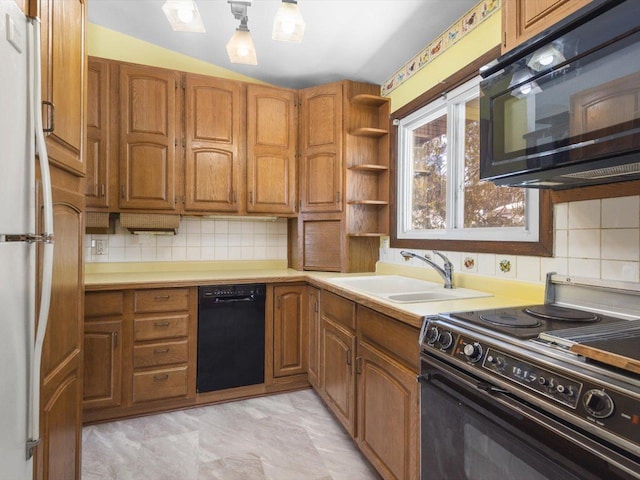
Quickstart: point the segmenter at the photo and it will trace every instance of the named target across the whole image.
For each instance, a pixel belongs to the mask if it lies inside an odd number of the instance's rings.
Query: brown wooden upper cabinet
[[[587,4],[592,0],[504,0],[502,8],[502,18],[503,40],[502,49],[503,53],[522,43]]]
[[[343,189],[342,180],[343,98],[343,83],[334,83],[306,89],[300,91],[301,104],[300,145],[301,150],[300,173],[301,212],[338,212],[342,210],[342,201]]]
[[[296,133],[297,123],[295,91],[255,85],[247,85],[247,211],[253,213],[294,214],[296,205]]]
[[[120,109],[120,141],[119,160],[120,200],[119,205],[121,209],[154,210],[172,211],[177,209],[176,155],[179,120],[179,99],[176,93],[179,83],[179,72],[143,66],[121,64],[120,69],[119,81]]]
[[[244,117],[244,85],[239,82],[191,74],[187,74],[185,88],[185,192],[184,211],[220,212],[241,212],[241,201],[244,190],[241,167],[241,157],[244,151],[245,138]]]
[[[95,58],[89,58],[88,63],[87,86],[87,110],[86,114],[87,124],[86,173],[86,204],[87,208],[98,210],[113,207],[113,195],[112,188],[116,182],[110,181],[110,176],[113,172],[109,161],[111,145],[109,122],[110,110],[110,85],[111,61]]]
[[[85,108],[84,100],[85,84],[85,56],[84,41],[86,4],[83,0],[53,1],[40,0],[36,2],[36,11],[30,14],[39,16],[41,20],[42,82],[43,120],[44,128],[52,130],[46,139],[49,160],[54,164],[77,175],[84,175],[85,169],[84,158],[82,154],[84,140]]]

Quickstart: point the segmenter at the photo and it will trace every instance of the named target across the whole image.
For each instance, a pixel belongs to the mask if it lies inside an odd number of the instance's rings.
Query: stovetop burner
[[[524,308],[524,312],[537,318],[540,318],[545,320],[579,322],[597,322],[601,319],[597,315],[591,312],[562,307],[555,305],[546,304],[544,305],[538,305]]]
[[[533,305],[517,308],[493,309],[489,310],[451,313],[451,317],[478,325],[490,330],[521,339],[530,339],[538,337],[539,333],[582,326],[586,323],[608,323],[620,320],[604,315],[597,315],[591,312],[549,304]]]
[[[484,321],[494,325],[505,326],[517,328],[528,328],[540,326],[540,322],[535,318],[523,315],[518,315],[516,311],[516,314],[503,313],[493,314],[480,314],[479,318]]]

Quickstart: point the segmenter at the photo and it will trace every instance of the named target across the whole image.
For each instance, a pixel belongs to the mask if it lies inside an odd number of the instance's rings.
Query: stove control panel
[[[560,408],[569,420],[588,424],[598,435],[631,451],[640,451],[640,398],[637,394],[624,393],[603,382],[572,374],[570,370],[554,369],[541,366],[524,352],[511,351],[494,344],[491,340],[460,329],[455,325],[450,325],[435,318],[429,318],[423,325],[420,338],[422,353],[452,360],[457,367],[471,374],[487,380],[491,377],[502,380],[498,385],[503,387],[516,396],[532,402],[543,409],[552,404]]]
[[[558,374],[523,361],[489,347],[482,366],[483,368],[547,397],[574,409],[576,408],[582,389],[582,384]]]

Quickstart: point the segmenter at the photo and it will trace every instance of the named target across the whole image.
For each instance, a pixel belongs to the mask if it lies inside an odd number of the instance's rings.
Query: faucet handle
[[[446,267],[447,266],[450,268],[452,268],[452,263],[445,255],[438,251],[434,250],[433,249],[433,253],[438,256],[444,261]]]

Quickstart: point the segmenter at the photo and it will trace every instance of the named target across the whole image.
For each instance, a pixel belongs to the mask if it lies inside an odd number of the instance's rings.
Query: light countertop
[[[128,288],[176,286],[190,286],[214,284],[263,282],[270,283],[307,282],[315,286],[349,298],[367,307],[388,315],[416,327],[420,327],[424,316],[447,312],[499,308],[542,303],[544,295],[544,285],[468,274],[455,274],[454,279],[456,286],[490,293],[492,296],[487,297],[401,304],[355,290],[332,282],[332,278],[368,275],[399,275],[442,283],[439,277],[429,268],[398,265],[379,262],[375,273],[342,274],[334,272],[322,272],[300,271],[287,268],[285,261],[231,261],[227,262],[164,262],[87,264],[85,270],[85,290],[90,291],[107,290],[119,288]]]

